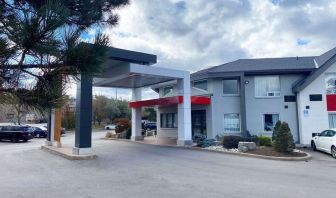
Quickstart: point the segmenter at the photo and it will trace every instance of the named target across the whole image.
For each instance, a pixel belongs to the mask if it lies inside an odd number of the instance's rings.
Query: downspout
[[[296,92],[296,110],[297,124],[297,131],[298,139],[298,143],[299,145],[301,141],[300,140],[300,129],[299,124],[300,126],[299,114],[298,99],[298,92]]]

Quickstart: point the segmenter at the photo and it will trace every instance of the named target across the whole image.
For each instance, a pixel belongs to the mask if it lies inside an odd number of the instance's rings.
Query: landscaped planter
[[[232,154],[236,154],[246,156],[259,158],[268,159],[278,160],[295,161],[305,161],[311,159],[311,158],[310,154],[304,152],[296,149],[291,153],[281,153],[274,150],[273,147],[267,147],[261,146],[263,147],[257,147],[257,149],[253,151],[244,152],[240,152],[239,150],[235,148],[231,149],[227,149],[222,146],[212,146],[208,147],[202,149],[207,150],[208,150],[216,152],[220,152]]]

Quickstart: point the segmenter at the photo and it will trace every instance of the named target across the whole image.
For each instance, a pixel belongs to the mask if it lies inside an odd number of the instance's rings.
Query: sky
[[[157,55],[158,62],[156,66],[186,70],[193,72],[207,67],[214,66],[239,59],[246,58],[301,56],[319,55],[336,46],[336,0],[187,0],[183,1],[177,0],[131,0],[131,4],[119,10],[120,19],[118,27],[106,28],[101,30],[110,37],[112,46],[120,48],[128,49]],[[115,89],[95,88],[93,93],[115,98]],[[130,99],[130,91],[118,89],[118,97]],[[143,95],[150,97],[157,97],[147,88]],[[98,29],[92,29],[87,33],[86,37],[94,36]]]

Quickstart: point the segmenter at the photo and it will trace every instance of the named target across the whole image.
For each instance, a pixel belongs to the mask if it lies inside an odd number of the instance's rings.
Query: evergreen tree
[[[281,120],[277,121],[274,128],[273,127],[272,140],[273,142],[275,140],[278,133],[279,129],[281,125],[281,121],[279,121]]]
[[[294,140],[290,130],[289,125],[285,122],[283,122],[280,126],[277,135],[275,136],[275,140],[274,145],[275,149],[280,152],[287,153],[292,152],[295,147]]]
[[[109,42],[107,36],[100,33],[96,34],[94,39],[91,44],[81,42],[80,36],[92,28],[111,26],[115,26],[118,22],[118,15],[114,13],[118,9],[128,4],[130,0],[74,0],[70,1],[66,0],[0,0],[0,95],[8,94],[21,99],[24,104],[37,108],[43,109],[55,106],[62,102],[62,93],[65,89],[64,85],[80,74],[87,74],[91,75],[103,71],[102,63],[105,59],[105,56]],[[5,103],[3,98],[0,103]]]

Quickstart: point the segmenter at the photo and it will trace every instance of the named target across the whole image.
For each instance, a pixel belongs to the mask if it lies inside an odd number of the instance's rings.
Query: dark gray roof
[[[258,72],[262,71],[291,70],[312,70],[316,68],[314,61],[314,55],[309,57],[295,57],[275,58],[271,58],[249,59],[241,59],[231,62],[224,64],[199,71],[193,74],[196,75],[210,73],[225,72],[223,73],[240,72]]]
[[[327,61],[332,58],[332,55],[333,57],[336,53],[336,48],[334,48],[330,50],[321,55],[316,57],[315,59],[317,63],[319,66],[323,65]]]
[[[252,74],[277,73],[289,73],[298,72],[303,73],[308,76],[301,81],[295,83],[293,87],[293,91],[296,92],[300,91],[306,87],[328,68],[336,62],[336,47],[330,50],[319,56],[297,57],[271,58],[247,59],[240,59],[235,61],[220,65],[201,70],[192,74],[191,79],[193,80],[211,77],[216,77],[215,73],[218,76],[223,76],[227,77],[231,75],[237,75],[240,73],[244,73],[245,75]]]
[[[293,91],[296,92],[298,92],[304,89],[305,88],[318,77],[324,72],[331,66],[336,62],[336,48],[333,48],[325,53],[317,57],[316,57],[315,61],[316,61],[319,67],[319,68],[313,71],[310,75],[305,78],[300,82],[296,83],[293,87]]]

